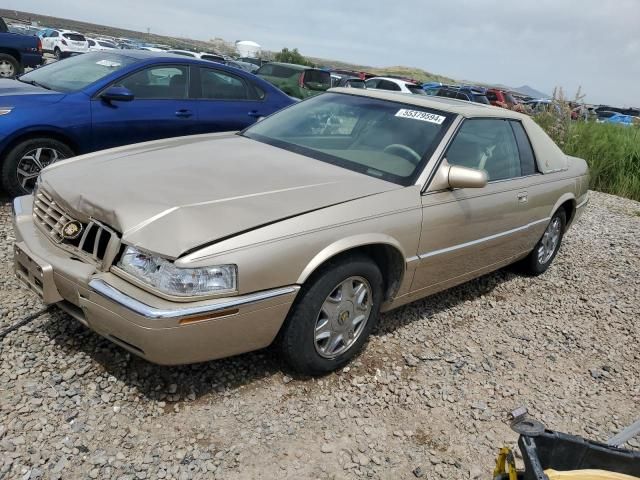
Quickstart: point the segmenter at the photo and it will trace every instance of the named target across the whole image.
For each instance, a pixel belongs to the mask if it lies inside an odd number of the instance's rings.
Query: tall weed
[[[589,165],[591,178],[590,188],[640,201],[640,130],[638,126],[626,127],[621,125],[598,123],[594,121],[571,120],[571,104],[564,96],[562,89],[554,90],[553,105],[545,111],[536,113],[533,118],[563,150],[567,154],[585,159]],[[583,97],[580,90],[573,101],[573,105],[582,103]]]

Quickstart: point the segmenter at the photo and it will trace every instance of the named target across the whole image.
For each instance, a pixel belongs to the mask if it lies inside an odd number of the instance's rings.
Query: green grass
[[[596,190],[621,196],[640,201],[640,128],[606,124],[600,124],[593,122],[572,122],[568,130],[565,141],[562,147],[566,154],[586,159],[589,166],[591,178],[590,188]]]

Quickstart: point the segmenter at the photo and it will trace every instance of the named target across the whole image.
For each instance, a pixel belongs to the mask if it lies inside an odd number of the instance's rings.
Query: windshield
[[[332,93],[325,93],[294,105],[253,125],[242,133],[246,137],[371,176],[403,185],[411,185],[423,169],[424,165],[444,134],[450,122],[451,114],[422,107],[361,96]]]
[[[21,76],[19,80],[26,83],[35,83],[49,89],[62,92],[71,92],[80,90],[97,81],[129,65],[138,62],[137,59],[118,54],[101,52],[84,54],[80,56],[73,57],[44,66]]]

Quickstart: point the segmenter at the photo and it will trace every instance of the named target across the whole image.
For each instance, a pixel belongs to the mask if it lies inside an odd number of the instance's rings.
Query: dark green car
[[[257,70],[256,74],[280,89],[285,93],[293,97],[303,99],[323,92],[331,87],[331,77],[329,72],[301,65],[294,64],[270,62],[263,65]]]

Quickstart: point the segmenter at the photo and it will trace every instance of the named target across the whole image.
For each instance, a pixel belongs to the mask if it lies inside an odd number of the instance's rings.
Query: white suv
[[[85,53],[89,50],[89,45],[84,35],[77,32],[66,30],[60,30],[50,29],[41,36],[43,51],[52,53],[59,59],[75,54]]]
[[[417,84],[400,79],[388,77],[374,77],[367,80],[365,83],[367,89],[374,89],[392,91],[412,94],[425,95],[425,91]]]

